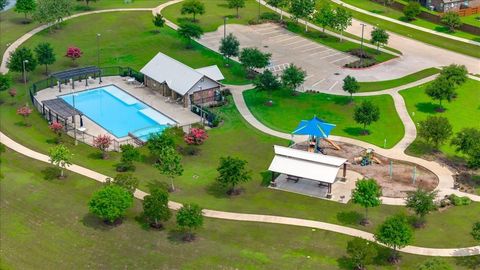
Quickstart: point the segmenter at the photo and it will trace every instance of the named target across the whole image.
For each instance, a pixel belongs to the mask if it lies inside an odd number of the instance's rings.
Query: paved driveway
[[[291,63],[301,67],[307,71],[307,79],[304,85],[303,89],[310,89],[328,91],[341,90],[341,83],[338,82],[343,79],[345,75],[342,66],[347,63],[357,60],[358,58],[322,45],[288,31],[276,24],[262,24],[253,26],[231,25],[227,25],[227,34],[232,33],[240,40],[241,48],[250,47],[256,47],[264,51],[272,54],[271,64],[268,68],[274,73],[279,74]],[[218,49],[220,41],[224,34],[222,26],[217,31],[208,33],[203,36],[200,42],[206,46],[213,49]]]

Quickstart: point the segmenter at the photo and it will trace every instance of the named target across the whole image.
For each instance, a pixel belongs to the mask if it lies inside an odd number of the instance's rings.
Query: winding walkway
[[[265,215],[238,213],[204,209],[202,214],[206,217],[229,220],[278,224],[313,228],[330,231],[346,235],[363,238],[371,241],[375,241],[373,234],[349,227],[328,223],[312,220],[286,217],[269,215]],[[455,257],[480,255],[480,246],[476,246],[461,248],[429,248],[413,246],[407,246],[399,251],[412,254],[428,256]],[[50,163],[48,156],[32,150],[14,141],[0,131],[0,142],[12,150],[31,158],[43,162]],[[68,170],[103,183],[110,176],[104,175],[81,166],[74,164],[68,167]],[[142,200],[148,193],[137,189],[134,194],[135,198]],[[177,202],[169,201],[169,207],[174,210],[178,210],[183,205]]]

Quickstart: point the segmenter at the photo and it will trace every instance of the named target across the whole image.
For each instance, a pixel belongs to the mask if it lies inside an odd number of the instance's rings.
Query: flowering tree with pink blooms
[[[31,110],[28,106],[23,106],[17,109],[17,114],[22,116],[24,120],[24,125],[26,126],[30,126],[30,125],[27,121],[27,119],[32,112],[32,108]]]
[[[68,47],[67,51],[65,56],[71,59],[74,66],[76,64],[75,60],[81,57],[83,53],[80,48],[73,46],[70,47]]]
[[[63,126],[61,123],[55,121],[50,124],[49,127],[52,131],[53,133],[57,135],[55,141],[57,144],[61,142],[61,137]]]
[[[203,144],[206,139],[208,138],[208,134],[207,133],[204,129],[198,128],[192,128],[189,133],[184,136],[184,140],[187,144],[192,145],[199,145]]]
[[[98,137],[94,138],[93,143],[93,145],[101,150],[103,159],[108,159],[108,155],[107,151],[108,149],[111,145],[113,141],[110,135],[99,135]]]

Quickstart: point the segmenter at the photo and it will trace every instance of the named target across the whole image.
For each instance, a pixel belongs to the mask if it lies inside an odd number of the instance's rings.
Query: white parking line
[[[284,46],[288,46],[298,43],[306,41],[304,39],[300,39],[300,40],[293,42],[284,44]]]
[[[337,52],[335,53],[321,57],[322,58],[316,58],[316,60],[318,60],[330,57],[336,55],[343,54],[341,52]]]
[[[313,51],[318,49],[322,49],[325,47],[317,46],[316,47],[307,49],[302,51],[302,52],[306,52]]]
[[[351,57],[352,56],[347,56],[342,58],[329,62],[330,63],[334,63],[339,61],[344,60]]]
[[[335,83],[331,86],[329,86],[331,87],[327,90],[330,91],[337,85],[339,81],[335,81]]]
[[[267,38],[271,41],[277,41],[277,39],[281,39],[280,40],[286,37],[290,38],[291,36],[290,34],[282,33],[284,34],[280,34],[272,37]]]
[[[316,46],[316,44],[314,43],[308,43],[306,44],[294,47],[291,49],[298,49],[304,47],[312,46],[312,45]]]
[[[311,56],[327,52],[332,51],[334,50],[328,48],[328,49],[321,51],[310,54],[310,56]]]
[[[296,36],[292,36],[288,35],[289,37],[287,38],[275,40],[270,40],[275,43],[279,43],[294,39],[298,38]]]
[[[268,35],[273,33],[282,32],[282,30],[273,30],[275,31],[265,32],[267,33],[260,32],[261,35]]]
[[[325,78],[323,79],[322,79],[316,82],[311,86],[314,87],[319,84],[326,80],[326,78]]]

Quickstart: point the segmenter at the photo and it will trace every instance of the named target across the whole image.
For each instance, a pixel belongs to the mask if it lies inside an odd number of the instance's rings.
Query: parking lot
[[[226,33],[232,33],[239,39],[241,48],[250,47],[256,47],[265,52],[268,52],[272,54],[271,62],[268,69],[276,74],[280,74],[291,62],[307,71],[307,78],[305,83],[301,90],[313,89],[331,92],[336,91],[341,91],[341,81],[345,77],[343,65],[359,59],[346,53],[338,51],[297,35],[275,24],[262,24],[253,26],[231,25],[226,26]],[[224,30],[222,26],[215,32],[211,32],[204,35],[200,41],[204,45],[213,49],[218,49],[220,41],[224,34]]]

